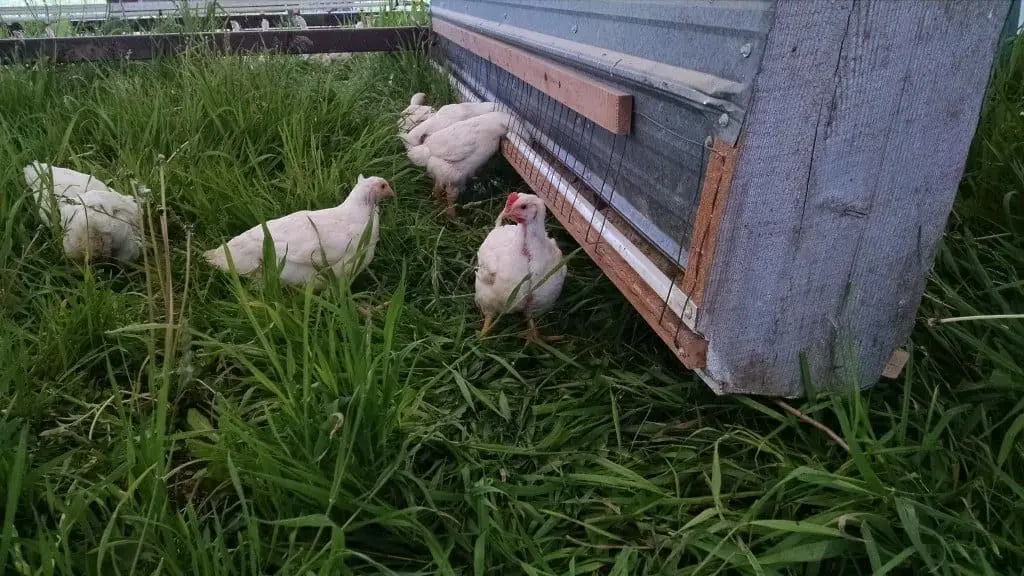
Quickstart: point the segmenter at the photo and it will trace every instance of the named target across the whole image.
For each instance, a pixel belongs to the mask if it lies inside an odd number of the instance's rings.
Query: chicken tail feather
[[[227,250],[231,250],[231,256],[235,269],[239,275],[243,275],[250,274],[260,266],[261,262],[261,257],[248,253],[248,251],[227,245],[223,245],[214,249],[204,252],[204,259],[211,265],[225,271],[229,271],[230,267],[228,261]]]

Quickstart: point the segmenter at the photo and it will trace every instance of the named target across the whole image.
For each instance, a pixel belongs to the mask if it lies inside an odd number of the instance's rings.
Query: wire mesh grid
[[[554,211],[571,222],[581,217],[582,200],[593,207],[586,219],[584,242],[596,244],[607,242],[609,227],[614,227],[656,265],[667,279],[657,292],[660,301],[657,323],[670,324],[677,333],[685,325],[696,326],[694,304],[680,287],[689,256],[704,176],[711,156],[718,154],[711,146],[711,125],[701,126],[698,135],[684,135],[663,122],[640,107],[635,110],[632,132],[628,135],[616,135],[501,68],[447,40],[441,38],[439,56],[445,59],[454,78],[473,92],[476,98],[495,102],[514,117],[509,139],[522,163],[517,168]]]

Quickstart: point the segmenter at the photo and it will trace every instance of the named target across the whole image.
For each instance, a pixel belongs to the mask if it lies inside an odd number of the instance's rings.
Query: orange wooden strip
[[[734,148],[722,140],[715,139],[705,175],[694,225],[687,267],[682,280],[682,290],[689,295],[696,305],[701,305],[713,262],[719,226],[724,213],[734,170],[738,148]]]
[[[662,298],[652,290],[614,249],[606,243],[586,238],[589,222],[567,202],[551,202],[560,196],[551,180],[531,165],[514,145],[506,140],[502,140],[502,151],[505,157],[538,196],[544,199],[549,209],[606,275],[687,368],[698,369],[705,367],[706,363],[707,342],[689,329],[670,311],[662,315],[663,305]]]
[[[504,69],[614,134],[629,134],[631,127],[633,104],[632,96],[589,77],[512,46],[440,20],[434,18],[432,25],[434,32]]]

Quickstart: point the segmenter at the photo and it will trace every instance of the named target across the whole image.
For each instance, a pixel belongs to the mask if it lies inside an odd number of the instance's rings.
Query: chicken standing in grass
[[[444,105],[420,123],[414,127],[409,129],[407,134],[402,137],[407,147],[420,145],[431,135],[456,123],[485,114],[497,111],[497,104],[490,102],[470,102],[466,103]]]
[[[499,149],[501,138],[507,134],[512,118],[505,112],[490,112],[452,125],[431,135],[420,145],[411,147],[407,152],[409,159],[416,165],[425,167],[434,180],[433,193],[436,198],[442,194],[447,205],[446,212],[451,217],[455,216],[454,203],[466,182]]]
[[[135,261],[141,250],[141,212],[135,199],[117,192],[93,176],[72,170],[34,162],[23,169],[27,184],[32,188],[42,219],[52,225],[59,225],[63,232],[63,248],[66,255],[76,261],[101,260]]]
[[[266,223],[266,229],[270,232],[279,266],[281,281],[295,285],[311,282],[321,284],[320,270],[329,266],[336,274],[355,276],[362,272],[372,261],[379,234],[379,214],[377,204],[381,199],[395,195],[386,179],[378,177],[364,178],[361,174],[356,185],[342,204],[337,207],[313,211],[299,211]],[[228,250],[237,273],[248,276],[262,267],[264,255],[264,231],[262,225],[257,225],[230,240],[225,244],[204,254],[206,261],[218,268],[229,271]],[[363,241],[369,225],[369,232]]]
[[[482,335],[490,331],[495,315],[520,311],[527,317],[528,329],[524,335],[528,340],[536,341],[542,338],[534,320],[553,306],[561,292],[567,273],[562,261],[562,253],[553,239],[549,238],[545,229],[545,204],[536,195],[511,193],[508,197],[498,223],[481,245],[478,251],[475,284],[475,300],[484,317]],[[510,219],[517,223],[512,225],[500,225],[501,219]],[[558,339],[550,336],[548,340]]]
[[[409,106],[402,111],[399,121],[399,132],[404,141],[409,131],[416,127],[429,118],[436,112],[432,106],[424,105],[425,97],[425,93],[417,93],[412,96]]]

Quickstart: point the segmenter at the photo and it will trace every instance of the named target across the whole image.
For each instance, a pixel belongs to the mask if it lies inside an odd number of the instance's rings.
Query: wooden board
[[[344,28],[325,29],[219,32],[43,38],[33,38],[18,40],[0,40],[0,62],[46,58],[68,62],[127,59],[132,60],[147,60],[182,52],[191,47],[201,47],[216,52],[241,53],[263,50],[295,54],[389,51],[398,50],[423,43],[430,34],[425,28],[374,28],[362,29]]]
[[[542,171],[533,169],[531,163],[507,140],[503,140],[501,149],[505,157],[538,196],[544,199],[549,209],[593,260],[687,368],[702,369],[706,363],[707,342],[682,324],[679,318],[664,309],[662,297],[655,293],[611,246],[599,240],[600,235],[592,231],[588,237],[589,221],[576,210],[571,202],[563,202],[555,184]]]
[[[939,240],[952,206],[982,104],[996,46],[1011,0],[936,1],[932,0],[779,0],[745,126],[742,148],[735,168],[697,329],[709,339],[707,372],[728,392],[779,395],[801,395],[800,356],[807,355],[813,385],[820,388],[874,385],[895,349],[907,342]]]
[[[693,229],[692,240],[688,255],[688,264],[681,285],[684,292],[689,294],[695,305],[700,306],[712,267],[719,228],[723,217],[731,183],[737,155],[737,149],[720,139],[716,139],[713,144],[712,151],[707,164]]]
[[[615,134],[628,134],[631,128],[633,105],[632,96],[594,79],[517,48],[439,19],[433,19],[432,26],[434,32],[500,67],[609,131]]]

